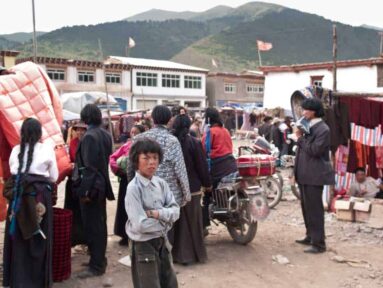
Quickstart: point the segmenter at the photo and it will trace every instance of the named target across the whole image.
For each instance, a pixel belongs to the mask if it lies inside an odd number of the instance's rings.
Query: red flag
[[[259,51],[267,51],[271,50],[273,46],[272,47],[272,43],[265,42],[258,40],[257,41],[257,46]]]

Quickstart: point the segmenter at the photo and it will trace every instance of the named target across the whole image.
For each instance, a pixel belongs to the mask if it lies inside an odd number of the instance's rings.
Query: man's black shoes
[[[295,242],[302,245],[311,245],[311,239],[309,237],[305,237],[305,238],[300,240],[296,240]]]
[[[314,254],[318,254],[323,253],[327,250],[326,249],[325,247],[321,247],[315,246],[312,245],[312,246],[304,250],[305,253]]]

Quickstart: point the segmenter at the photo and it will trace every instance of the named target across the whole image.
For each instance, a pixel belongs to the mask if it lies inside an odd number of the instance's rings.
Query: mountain
[[[240,71],[245,68],[254,68],[259,65],[256,40],[261,40],[273,43],[273,49],[267,52],[261,52],[262,65],[279,65],[312,62],[328,61],[332,59],[332,28],[333,22],[317,15],[305,13],[295,10],[276,6],[272,6],[268,9],[262,10],[258,3],[250,3],[239,8],[233,13],[226,17],[231,18],[241,16],[247,20],[235,23],[226,29],[198,41],[173,57],[172,60],[187,64],[191,64],[211,69],[211,59],[214,58],[218,62],[220,70],[229,70]],[[375,57],[379,55],[379,38],[375,30],[336,23],[338,36],[338,59],[351,59]]]
[[[12,41],[22,43],[26,42],[32,39],[33,35],[33,32],[20,32],[16,33],[0,35],[0,37],[2,37],[10,41]],[[36,30],[36,35],[37,37],[42,35],[46,33],[47,32],[37,31]]]
[[[164,21],[169,20],[180,19],[187,20],[198,14],[197,12],[192,12],[188,11],[180,12],[169,11],[158,9],[151,9],[151,10],[141,13],[125,19],[124,20],[132,22],[139,21]]]
[[[370,29],[371,29],[379,31],[383,31],[383,28],[375,26],[364,24],[359,27]]]
[[[244,69],[253,69],[259,66],[256,39],[273,43],[273,50],[261,53],[263,65],[279,65],[332,60],[332,28],[333,22],[317,15],[307,13],[273,4],[258,2],[251,2],[236,8],[218,6],[203,12],[172,12],[160,10],[151,10],[121,21],[95,25],[66,27],[50,32],[38,37],[38,55],[93,60],[100,59],[98,51],[98,39],[102,41],[104,55],[125,55],[125,49],[129,36],[135,40],[137,46],[129,51],[129,56],[157,59],[170,59],[183,63],[211,69],[211,59],[214,58],[219,64],[219,70],[240,71]],[[336,23],[338,31],[338,59],[350,59],[376,57],[379,52],[379,37],[376,30],[362,27],[357,27]],[[31,41],[18,47],[22,52],[21,57],[31,56]],[[173,17],[177,19],[154,21],[152,20]],[[152,19],[143,21],[134,21],[130,19]]]
[[[86,26],[65,27],[43,35],[38,38],[38,54],[47,56],[91,60],[99,60],[98,38],[101,40],[104,55],[125,55],[125,49],[130,36],[136,41],[136,47],[129,50],[129,56],[136,57],[162,59],[169,59],[196,41],[210,34],[209,27],[203,23],[180,20],[168,20],[161,22],[148,21],[138,22],[132,22],[122,21]],[[31,42],[22,47],[22,57],[31,55]]]
[[[213,19],[218,18],[224,17],[228,15],[233,11],[236,10],[233,8],[228,6],[220,5],[205,11],[197,14],[190,18],[189,20],[198,21],[205,21]]]
[[[1,36],[0,37],[0,50],[11,50],[18,46],[21,43],[13,41],[12,41],[5,38]]]

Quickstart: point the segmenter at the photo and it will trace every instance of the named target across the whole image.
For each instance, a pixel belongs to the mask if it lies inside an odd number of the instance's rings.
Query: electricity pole
[[[37,46],[36,31],[35,14],[35,7],[34,0],[32,0],[32,4],[33,22],[33,60],[35,64],[37,60]]]

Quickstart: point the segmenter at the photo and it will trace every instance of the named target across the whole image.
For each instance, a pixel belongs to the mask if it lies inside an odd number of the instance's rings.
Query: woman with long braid
[[[28,117],[23,123],[21,129],[21,142],[13,148],[10,156],[9,163],[13,181],[13,188],[3,192],[9,201],[9,205],[4,244],[4,266],[3,287],[23,287],[36,288],[52,286],[52,271],[51,264],[53,227],[52,190],[52,183],[57,180],[58,172],[54,150],[50,144],[41,142],[42,128],[38,120]]]

